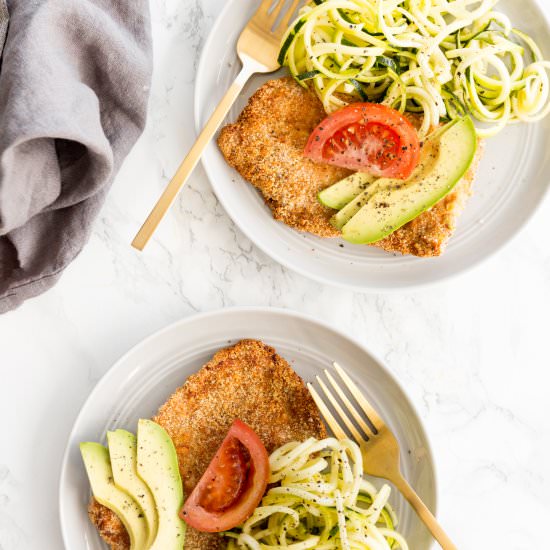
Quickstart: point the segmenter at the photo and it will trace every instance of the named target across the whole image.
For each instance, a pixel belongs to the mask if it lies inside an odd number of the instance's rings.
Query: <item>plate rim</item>
[[[58,515],[61,533],[64,546],[68,548],[66,528],[67,521],[64,514],[63,493],[66,483],[66,478],[69,458],[76,432],[96,394],[100,392],[104,386],[108,384],[110,378],[119,366],[125,362],[128,356],[134,353],[142,347],[146,347],[159,336],[176,328],[212,317],[222,316],[264,314],[269,315],[273,314],[286,316],[290,318],[311,323],[332,332],[355,345],[365,354],[375,361],[384,372],[403,393],[406,403],[410,408],[414,415],[420,431],[426,442],[427,453],[432,473],[434,488],[434,503],[432,512],[437,519],[440,499],[440,488],[437,464],[435,460],[432,442],[418,409],[405,387],[377,353],[372,351],[356,337],[349,335],[331,323],[302,312],[287,308],[277,307],[251,306],[237,306],[233,307],[222,308],[190,315],[174,321],[143,338],[120,356],[107,370],[96,383],[84,401],[76,416],[66,441],[59,472],[58,491]],[[435,544],[432,540],[431,547]]]
[[[502,251],[522,234],[542,206],[548,199],[550,192],[550,177],[547,178],[546,184],[538,202],[534,206],[518,223],[514,232],[491,248],[489,252],[474,259],[466,265],[461,266],[451,272],[441,275],[437,279],[421,280],[413,282],[396,284],[392,287],[382,286],[373,283],[366,286],[323,277],[321,273],[301,267],[288,260],[284,256],[273,251],[266,245],[261,244],[253,233],[245,230],[238,216],[233,213],[218,194],[212,182],[214,178],[203,153],[201,157],[201,164],[206,174],[210,186],[217,199],[229,217],[242,233],[259,249],[269,257],[284,267],[309,279],[330,286],[366,293],[392,294],[408,289],[421,289],[438,286],[471,272]],[[193,111],[196,137],[202,129],[201,120],[199,86],[207,67],[207,54],[218,33],[218,28],[228,12],[238,0],[228,0],[215,20],[209,32],[201,53],[195,77],[193,97],[194,102]],[[529,0],[541,13],[546,26],[550,32],[550,12],[537,0]],[[438,259],[437,258],[415,258],[419,261]],[[299,233],[296,229],[290,228]]]

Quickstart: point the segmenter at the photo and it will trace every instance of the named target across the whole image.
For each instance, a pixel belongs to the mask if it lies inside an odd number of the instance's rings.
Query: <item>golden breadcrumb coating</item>
[[[235,124],[226,125],[221,131],[218,138],[219,147],[230,165],[262,192],[265,201],[272,211],[274,218],[292,227],[324,237],[335,237],[340,233],[328,221],[335,211],[320,204],[316,193],[353,172],[334,166],[316,163],[303,157],[303,150],[312,131],[326,115],[322,105],[315,95],[297,84],[291,77],[269,81],[257,90]]]
[[[231,347],[219,350],[205,366],[187,380],[160,408],[154,420],[164,427],[174,442],[185,492],[188,496],[199,480],[225,436],[234,419],[239,418],[254,429],[270,453],[281,445],[293,440],[304,440],[309,437],[326,438],[326,431],[318,411],[303,381],[273,348],[255,340],[244,340]],[[129,550],[128,536],[122,524],[115,514],[92,499],[89,509],[90,518],[112,550]],[[225,548],[226,542],[219,534],[201,533],[188,526],[184,550],[215,550]]]
[[[218,144],[228,163],[261,192],[267,205],[271,208],[274,218],[292,227],[323,237],[338,237],[341,233],[330,224],[330,219],[335,211],[320,204],[317,198],[317,193],[353,172],[326,164],[315,163],[302,155],[310,133],[326,115],[320,101],[313,93],[299,85],[290,77],[267,81],[252,97],[236,122],[225,126],[219,134]],[[387,251],[420,256],[436,256],[442,253],[455,228],[456,221],[470,193],[471,186],[480,156],[481,147],[477,149],[476,159],[467,174],[451,193],[433,207],[385,238],[372,244]],[[418,125],[413,115],[407,117]]]
[[[88,507],[88,514],[91,521],[96,527],[104,541],[109,544],[112,550],[128,550],[130,547],[130,541],[129,536],[124,526],[118,516],[92,498]]]

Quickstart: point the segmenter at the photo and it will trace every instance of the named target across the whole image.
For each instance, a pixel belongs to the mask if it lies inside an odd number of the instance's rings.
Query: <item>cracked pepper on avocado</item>
[[[351,243],[373,245],[389,251],[420,256],[440,256],[454,230],[459,215],[467,199],[481,153],[479,138],[492,137],[510,123],[538,121],[550,112],[548,71],[550,62],[545,61],[537,44],[527,35],[514,27],[507,16],[493,9],[498,0],[466,0],[415,2],[407,0],[311,0],[302,8],[283,39],[278,61],[287,67],[292,77],[269,81],[254,94],[237,121],[222,129],[217,142],[228,163],[261,192],[275,219],[297,229],[323,237],[341,237]]]
[[[385,483],[379,490],[364,477],[360,448],[353,441],[328,438],[318,410],[302,380],[275,350],[259,341],[244,340],[219,352],[166,401],[153,420],[139,419],[136,435],[120,429],[107,433],[108,448],[98,443],[82,443],[80,448],[93,493],[89,508],[90,519],[112,550],[172,550],[258,549],[268,547],[346,549],[359,547],[372,550],[408,549],[407,542],[397,530],[397,517],[388,502],[390,488]]]

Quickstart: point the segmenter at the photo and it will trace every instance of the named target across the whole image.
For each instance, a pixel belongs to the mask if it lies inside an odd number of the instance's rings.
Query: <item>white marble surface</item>
[[[117,358],[145,336],[175,320],[201,311],[235,305],[268,305],[288,307],[327,319],[368,344],[403,382],[420,411],[433,442],[441,490],[440,519],[462,550],[548,548],[541,535],[550,515],[550,362],[548,358],[548,311],[550,307],[550,200],[546,201],[525,230],[500,253],[469,274],[432,289],[388,295],[363,295],[314,283],[275,264],[238,231],[215,199],[202,169],[198,169],[145,254],[136,253],[127,243],[193,139],[192,98],[194,75],[201,47],[223,0],[152,0],[155,43],[155,71],[147,130],[127,160],[98,219],[90,243],[53,290],[0,318],[0,419],[0,550],[62,549],[57,510],[59,466],[68,434],[77,412],[96,382]]]

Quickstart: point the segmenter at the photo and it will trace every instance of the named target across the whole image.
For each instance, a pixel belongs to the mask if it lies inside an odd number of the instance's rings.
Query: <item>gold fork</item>
[[[301,0],[262,0],[258,9],[243,30],[237,43],[237,52],[242,64],[242,69],[216,108],[192,147],[133,240],[131,246],[142,251],[196,165],[207,145],[217,130],[248,79],[255,73],[267,73],[276,71],[280,66],[278,56],[282,38]]]
[[[401,473],[399,463],[399,445],[394,435],[367,400],[352,380],[338,364],[334,362],[334,368],[366,417],[366,421],[338,384],[332,375],[325,369],[325,375],[340,401],[337,400],[332,392],[319,376],[316,377],[321,389],[349,432],[360,447],[363,459],[364,469],[367,474],[386,479],[392,482],[407,500],[444,550],[457,550],[455,546],[439,524],[436,519],[405,479]],[[308,383],[308,388],[323,417],[336,437],[342,439],[350,437],[333,415],[317,391]],[[355,422],[351,421],[350,414]]]

